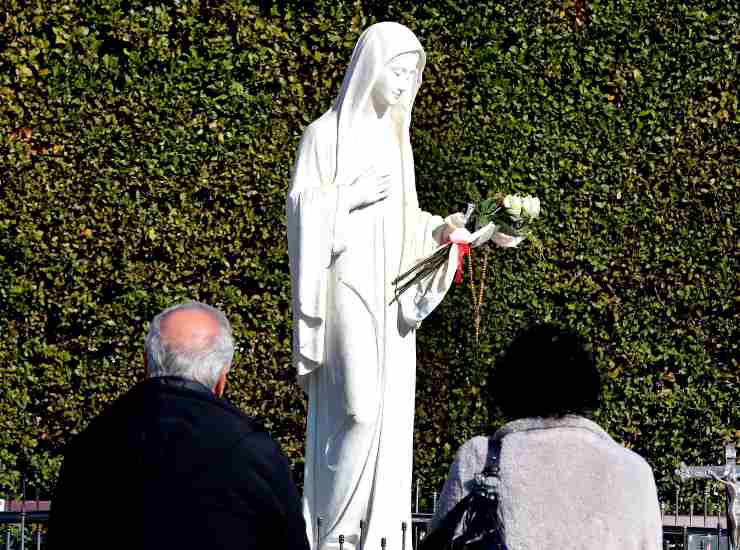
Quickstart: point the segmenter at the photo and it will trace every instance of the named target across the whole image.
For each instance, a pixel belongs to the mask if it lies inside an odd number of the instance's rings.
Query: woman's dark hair
[[[562,416],[567,414],[590,415],[598,406],[601,390],[601,382],[593,355],[586,348],[580,335],[551,323],[535,324],[520,332],[494,367],[489,382],[491,405],[499,410],[507,419]]]

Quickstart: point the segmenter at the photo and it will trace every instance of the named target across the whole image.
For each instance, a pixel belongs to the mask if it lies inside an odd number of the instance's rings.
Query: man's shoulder
[[[109,404],[85,426],[68,441],[64,452],[65,456],[77,453],[87,452],[87,446],[92,445],[99,446],[104,438],[115,437],[118,432],[117,425],[124,426],[127,420],[127,411],[136,407],[132,404],[136,398],[140,384],[137,384],[129,389]]]
[[[188,411],[193,408],[197,408],[199,413],[212,418],[227,425],[232,425],[234,429],[244,432],[265,432],[264,428],[261,423],[241,410],[225,399],[216,396],[204,386],[187,380],[174,380],[170,377],[169,379],[153,379],[144,383],[140,384],[141,392],[145,396],[141,399],[146,402],[152,400],[157,404],[163,399],[178,401],[179,405],[174,407],[174,411]],[[149,411],[149,414],[154,415],[156,411]]]
[[[202,424],[201,436],[211,440],[215,438],[220,440],[236,454],[252,454],[274,456],[280,453],[279,445],[271,436],[261,421],[240,409],[225,399],[217,397],[211,394],[195,393],[185,394],[181,393],[181,397],[190,403],[200,402],[201,410],[207,420]]]
[[[223,416],[224,420],[232,423],[236,428],[245,433],[250,433],[267,435],[265,427],[257,418],[250,415],[240,409],[228,401],[214,396],[213,400],[209,400],[215,410],[219,411],[220,415]]]
[[[98,448],[110,439],[110,448],[136,444],[130,439],[140,440],[140,432],[164,428],[163,421],[169,426],[178,421],[185,422],[193,433],[208,440],[221,439],[225,445],[230,445],[243,437],[253,436],[255,441],[262,442],[268,436],[262,423],[225,400],[206,392],[194,390],[185,386],[177,386],[160,383],[151,379],[133,387],[92,420],[67,446],[65,455],[88,453],[91,446]]]
[[[244,431],[239,445],[234,448],[234,452],[244,455],[252,455],[264,458],[268,458],[271,462],[283,456],[283,454],[279,444],[269,433],[263,430]]]

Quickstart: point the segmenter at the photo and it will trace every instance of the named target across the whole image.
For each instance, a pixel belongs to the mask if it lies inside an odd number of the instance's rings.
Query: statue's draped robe
[[[366,522],[364,548],[380,548],[380,537],[386,537],[389,548],[400,548],[402,521],[410,527],[410,507],[415,380],[415,332],[421,320],[441,301],[454,276],[454,260],[430,281],[406,293],[399,302],[390,304],[394,294],[393,278],[439,245],[434,236],[444,221],[418,209],[409,132],[410,115],[424,63],[423,49],[411,32],[396,23],[384,23],[371,27],[359,40],[335,106],[307,128],[300,143],[286,207],[293,292],[293,357],[299,380],[309,398],[304,489],[304,513],[312,547],[338,548],[337,536],[345,535],[345,549],[357,546],[361,519]],[[393,130],[381,135],[376,126],[363,124],[369,114],[370,91],[380,69],[396,54],[419,52],[418,78],[406,101],[393,109]],[[386,200],[349,212],[348,186],[370,167],[391,177],[391,191]],[[316,528],[318,516],[323,519],[319,535]]]

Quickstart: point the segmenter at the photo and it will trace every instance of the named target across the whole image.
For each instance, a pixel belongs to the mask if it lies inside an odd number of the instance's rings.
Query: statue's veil
[[[419,209],[414,176],[414,165],[409,133],[412,109],[421,81],[426,58],[420,42],[408,28],[392,21],[371,25],[360,37],[355,47],[339,93],[331,109],[319,118],[322,124],[306,131],[300,145],[286,204],[293,293],[294,325],[294,357],[300,380],[323,362],[328,284],[327,274],[335,254],[341,254],[344,236],[347,231],[352,231],[347,212],[341,215],[339,187],[352,184],[377,158],[368,149],[367,122],[377,116],[372,105],[371,92],[383,68],[396,56],[406,53],[418,53],[417,81],[392,108],[391,115],[400,150],[404,216],[403,235],[397,235],[403,241],[402,264],[407,265],[419,257],[414,231],[418,224]],[[328,145],[329,154],[324,154],[319,139]],[[322,132],[337,132],[328,136]],[[334,192],[325,192],[332,187]]]
[[[408,213],[419,209],[414,176],[414,165],[409,132],[412,110],[417,93],[422,82],[422,74],[427,59],[421,44],[411,30],[401,24],[393,22],[381,22],[368,27],[360,37],[355,47],[338,95],[332,108],[335,113],[337,122],[337,140],[336,163],[334,179],[335,184],[351,182],[367,168],[367,144],[363,143],[362,118],[374,116],[371,98],[372,89],[382,70],[392,59],[402,54],[414,52],[418,54],[417,77],[414,85],[392,109],[391,115],[401,148],[403,166],[404,210]]]

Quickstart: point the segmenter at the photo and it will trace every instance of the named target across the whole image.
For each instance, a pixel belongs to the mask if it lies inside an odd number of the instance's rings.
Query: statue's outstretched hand
[[[496,232],[496,226],[492,223],[488,223],[487,225],[479,229],[473,234],[473,238],[471,244],[472,248],[476,248],[489,241]]]
[[[480,228],[472,234],[468,232],[464,228],[464,216],[460,213],[456,213],[445,218],[445,225],[441,235],[440,242],[443,244],[449,241],[458,242],[464,242],[469,244],[474,248],[481,246],[490,240],[494,242],[497,246],[506,248],[518,246],[524,239],[524,237],[514,237],[498,231],[498,227],[492,222]],[[452,237],[454,232],[455,238]]]
[[[439,232],[438,241],[440,244],[444,244],[450,241],[451,234],[456,230],[465,226],[465,221],[464,216],[461,212],[457,212],[448,216],[444,219],[444,225],[440,226],[441,231]]]
[[[349,187],[350,195],[349,206],[350,204],[350,211],[357,209],[366,207],[383,200],[387,198],[389,194],[391,185],[389,174],[378,174],[374,167],[371,166],[351,183]]]

